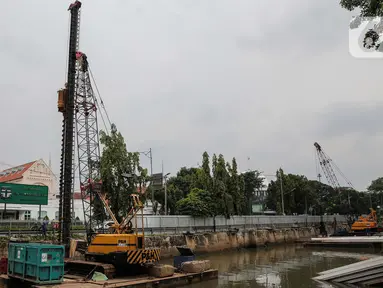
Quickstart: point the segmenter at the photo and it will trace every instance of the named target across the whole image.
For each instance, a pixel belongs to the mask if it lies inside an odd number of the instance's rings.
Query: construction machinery
[[[378,228],[378,224],[377,213],[375,209],[370,208],[371,213],[366,216],[361,216],[353,223],[351,227],[351,231],[355,233],[362,233],[366,232],[373,233],[377,232]]]
[[[323,172],[330,186],[332,186],[336,191],[340,192],[341,187],[335,173],[335,169],[344,178],[348,186],[347,189],[354,189],[352,184],[345,176],[330,158],[323,150],[320,144],[315,141],[314,145],[316,149],[319,162]],[[381,230],[378,219],[377,211],[371,208],[370,209],[370,214],[366,216],[360,216],[357,220],[352,223],[350,231],[347,231],[348,235],[363,234],[372,234],[377,232]],[[349,192],[347,202],[348,205],[351,209],[351,202]],[[319,171],[318,172],[318,177],[319,183],[321,178]],[[342,199],[340,199],[340,203],[342,204]],[[349,215],[349,216],[351,220],[351,215]]]
[[[69,51],[67,82],[64,89],[58,90],[58,111],[63,114],[63,125],[60,175],[59,236],[60,240],[69,251],[71,230],[71,203],[74,186],[74,170],[75,144],[77,143],[79,177],[84,214],[84,221],[87,237],[85,252],[85,261],[75,260],[68,260],[65,267],[67,274],[83,276],[89,276],[95,271],[104,273],[109,278],[113,277],[116,272],[121,273],[134,269],[130,265],[140,265],[157,262],[160,257],[160,249],[145,249],[143,217],[143,206],[137,194],[131,195],[133,205],[127,216],[119,223],[108,205],[102,183],[100,171],[100,154],[99,135],[97,119],[98,109],[98,101],[92,89],[89,65],[86,54],[79,51],[80,11],[82,5],[80,1],[76,1],[67,9],[71,12],[70,22]],[[105,214],[109,214],[113,221],[111,233],[97,234],[94,228],[102,221]],[[140,212],[142,221],[140,230],[138,228],[137,218]],[[97,203],[102,205],[103,209],[94,209]]]
[[[319,143],[315,142],[314,145],[316,149],[318,160],[319,158],[319,163],[325,176],[327,180],[329,185],[334,188],[334,190],[340,191],[341,187],[334,170],[336,169],[340,175],[344,178],[348,186],[348,188],[350,188],[354,189],[353,185],[352,184],[345,176],[330,158],[324,151]],[[351,207],[350,196],[348,192],[347,202],[349,206],[350,207]],[[321,182],[321,175],[317,166],[318,174],[317,173],[318,178],[318,181]],[[340,199],[341,201],[342,203],[342,199]]]

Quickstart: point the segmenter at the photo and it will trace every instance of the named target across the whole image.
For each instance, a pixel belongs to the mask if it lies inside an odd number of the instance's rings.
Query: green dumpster
[[[64,257],[65,253],[64,246],[58,245],[35,243],[9,243],[8,254],[8,276],[12,278],[18,278],[30,282],[40,284],[55,284],[63,282],[64,268]]]

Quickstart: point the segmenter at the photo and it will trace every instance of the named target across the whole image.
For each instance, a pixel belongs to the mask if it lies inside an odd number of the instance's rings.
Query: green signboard
[[[46,186],[32,185],[28,185],[8,183],[0,183],[0,203],[13,204],[18,204],[41,205],[48,205],[48,187]]]

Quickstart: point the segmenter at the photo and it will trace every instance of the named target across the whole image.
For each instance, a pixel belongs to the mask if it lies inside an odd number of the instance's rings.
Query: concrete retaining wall
[[[214,232],[189,235],[152,236],[147,236],[145,240],[145,244],[147,248],[152,247],[161,247],[161,257],[166,258],[175,256],[180,254],[176,248],[178,246],[187,246],[192,249],[196,254],[201,253],[205,253],[216,252],[228,249],[246,248],[255,247],[262,247],[275,244],[280,244],[293,243],[299,240],[307,239],[318,235],[318,230],[312,227],[306,228],[273,229],[265,230],[253,230],[234,232]],[[331,232],[330,227],[327,232]]]

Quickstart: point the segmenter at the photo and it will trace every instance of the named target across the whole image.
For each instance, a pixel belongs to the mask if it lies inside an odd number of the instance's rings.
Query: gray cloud
[[[327,111],[318,114],[319,131],[319,135],[326,138],[337,137],[350,134],[357,134],[361,139],[365,139],[365,137],[373,137],[383,133],[383,128],[380,124],[381,120],[381,112],[383,108],[383,102],[373,103],[343,103],[341,102],[329,107]]]
[[[377,109],[369,108],[368,103],[380,103],[380,61],[367,61],[352,58],[348,52],[348,12],[338,7],[337,1],[280,0],[277,6],[273,1],[233,0],[198,1],[194,0],[112,1],[107,5],[101,0],[83,0],[80,49],[86,52],[110,117],[124,135],[131,151],[153,149],[154,170],[159,171],[163,159],[166,170],[175,173],[180,166],[197,165],[204,150],[224,154],[228,160],[235,156],[239,162],[240,169],[257,168],[269,173],[281,166],[288,172],[305,174],[314,179],[316,173],[313,143],[318,140],[357,187],[362,188],[381,172],[380,137],[373,134],[379,132]],[[67,3],[43,0],[36,2],[24,1],[6,1],[0,14],[0,120],[3,124],[0,145],[0,161],[15,165],[52,154],[53,170],[58,171],[61,135],[61,117],[56,108],[56,91],[64,85],[67,53],[68,20]]]

